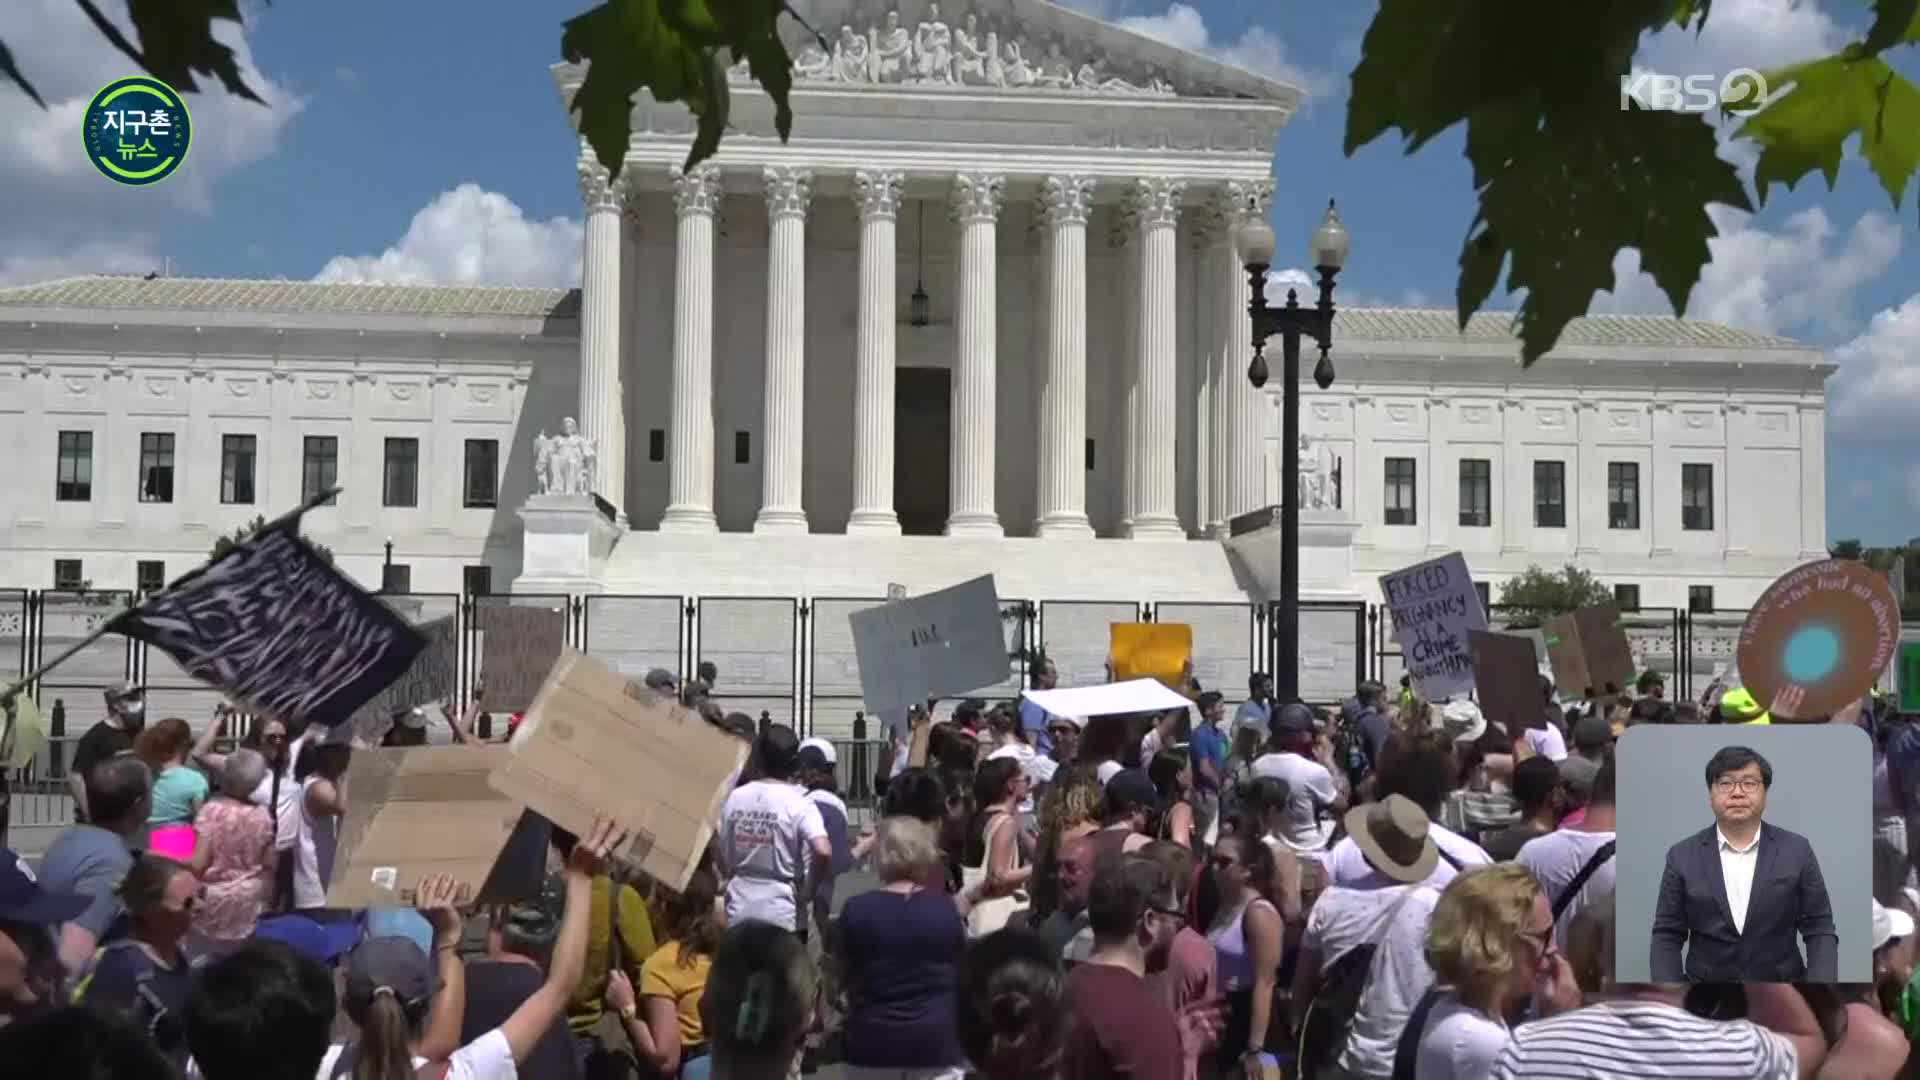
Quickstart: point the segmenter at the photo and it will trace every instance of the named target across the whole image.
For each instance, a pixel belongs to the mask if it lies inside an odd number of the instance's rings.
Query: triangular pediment
[[[1295,107],[1302,91],[1286,83],[1181,49],[1045,0],[817,0],[803,8],[810,24],[830,43],[828,50],[797,27],[788,37],[799,88],[826,86],[1123,96],[1145,99],[1175,97],[1253,99]],[[734,69],[735,79],[748,79],[743,64]]]

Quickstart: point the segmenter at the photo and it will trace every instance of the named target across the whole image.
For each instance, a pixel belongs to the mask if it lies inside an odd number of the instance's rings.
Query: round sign
[[[84,111],[82,137],[87,157],[101,173],[117,183],[136,186],[157,183],[173,173],[184,161],[191,141],[192,123],[186,103],[171,87],[157,79],[142,75],[119,79],[100,89]]]
[[[1900,636],[1900,609],[1888,578],[1857,561],[1830,559],[1806,564],[1775,580],[1751,610],[1742,629],[1736,662],[1743,682],[1756,701],[1771,714],[1792,719],[1815,719],[1836,713],[1868,694],[1892,659]]]

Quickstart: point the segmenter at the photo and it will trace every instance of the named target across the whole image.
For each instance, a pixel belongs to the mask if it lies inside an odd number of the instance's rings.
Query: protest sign
[[[1549,620],[1543,629],[1556,687],[1565,694],[1578,697],[1590,691],[1597,694],[1617,694],[1633,690],[1637,670],[1618,609],[1612,603],[1587,607]]]
[[[1477,696],[1482,713],[1489,722],[1500,724],[1509,737],[1515,739],[1544,713],[1538,680],[1534,642],[1526,636],[1486,631],[1470,631],[1468,636]]]
[[[584,836],[600,816],[615,821],[632,835],[629,845],[616,855],[670,889],[681,890],[705,853],[721,803],[748,755],[749,744],[673,701],[623,677],[593,658],[566,648],[529,708],[512,742],[512,754],[489,778],[494,789],[523,803],[560,828]]]
[[[1900,653],[1898,692],[1900,712],[1920,712],[1920,642],[1908,641],[1901,644]]]
[[[1113,665],[1114,682],[1124,682],[1139,678],[1151,678],[1177,690],[1185,687],[1185,672],[1193,654],[1193,633],[1191,625],[1180,623],[1111,623],[1110,628],[1110,655]]]
[[[347,813],[340,827],[327,899],[328,907],[341,908],[412,904],[416,887],[428,876],[445,873],[462,882],[477,883],[487,880],[523,813],[519,802],[492,789],[487,777],[509,757],[506,747],[466,745],[356,750],[346,782]]]
[[[870,711],[881,712],[926,702],[930,698],[958,696],[1007,680],[1010,659],[993,577],[989,574],[942,590],[856,611],[848,615],[865,703]]]
[[[1424,697],[1435,702],[1471,690],[1474,684],[1468,632],[1488,629],[1487,620],[1464,557],[1457,552],[1381,576],[1380,585],[1405,667]]]
[[[1852,560],[1828,559],[1809,563],[1785,574],[1768,587],[1750,611],[1741,632],[1736,661],[1745,686],[1760,706],[1775,717],[1812,719],[1830,715],[1869,692],[1883,670],[1893,661],[1900,634],[1900,608],[1886,577]]]
[[[1131,681],[1094,686],[1024,691],[1023,696],[1054,716],[1089,718],[1106,715],[1159,712],[1191,707],[1192,701],[1153,679],[1137,679]]]
[[[454,694],[457,647],[457,618],[450,615],[417,625],[416,629],[426,640],[426,645],[408,668],[383,694],[384,705],[388,711],[432,704],[448,700]]]
[[[565,612],[542,607],[504,605],[481,607],[479,624],[482,635],[482,672],[488,708],[507,713],[525,711],[541,688],[565,644]]]

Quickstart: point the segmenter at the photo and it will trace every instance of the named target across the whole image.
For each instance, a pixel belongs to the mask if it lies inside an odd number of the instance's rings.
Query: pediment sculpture
[[[942,20],[937,2],[928,6],[927,17],[909,32],[895,9],[881,23],[863,28],[843,24],[829,49],[810,39],[793,56],[793,74],[797,82],[915,86],[960,86],[1008,89],[1027,88],[1147,96],[1172,96],[1176,91],[1161,71],[1149,71],[1136,81],[1111,73],[1098,58],[1071,59],[1058,38],[1034,48],[1025,38],[982,21],[971,11],[956,26]],[[750,81],[748,63],[743,59],[728,69],[732,81]]]

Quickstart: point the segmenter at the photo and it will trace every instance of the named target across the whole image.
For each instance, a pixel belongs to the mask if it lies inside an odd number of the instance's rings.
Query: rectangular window
[[[648,435],[648,462],[657,463],[664,462],[666,454],[666,444],[665,433],[663,429],[650,429]]]
[[[734,438],[734,464],[744,465],[750,463],[750,433],[746,431],[736,431]]]
[[[1615,607],[1622,612],[1631,612],[1640,610],[1640,587],[1636,584],[1615,584],[1613,588]]]
[[[92,448],[93,436],[91,431],[60,431],[58,437],[57,501],[91,501]]]
[[[483,597],[491,595],[491,566],[482,564],[463,567],[463,590],[466,595],[473,597]]]
[[[136,588],[139,593],[146,594],[157,592],[165,587],[165,569],[164,562],[156,560],[141,560],[136,563]]]
[[[390,563],[383,566],[382,581],[382,592],[394,594],[407,594],[411,592],[410,583],[410,566],[406,564]]]
[[[82,561],[77,559],[55,559],[54,564],[54,579],[53,588],[61,590],[78,590],[84,586]]]
[[[1541,528],[1565,528],[1566,519],[1565,462],[1556,460],[1540,460],[1534,462],[1534,512],[1535,526]]]
[[[1384,523],[1388,525],[1417,525],[1417,464],[1414,458],[1385,458]]]
[[[383,506],[402,508],[417,506],[417,490],[419,455],[419,442],[417,438],[400,437],[384,439]]]
[[[1491,461],[1486,459],[1462,459],[1459,463],[1459,525],[1466,527],[1491,527]]]
[[[1711,531],[1714,527],[1713,468],[1712,464],[1681,464],[1682,495],[1682,529],[1692,531]]]
[[[1486,582],[1476,581],[1473,585],[1482,608],[1483,613],[1491,611],[1491,601],[1490,584]]]
[[[499,447],[496,439],[469,439],[465,442],[463,507],[468,508],[496,508],[498,496],[498,467]]]
[[[145,503],[169,503],[173,502],[175,436],[170,433],[143,433],[140,437],[140,478],[139,501]]]
[[[1086,438],[1085,443],[1085,471],[1095,471],[1096,465],[1096,441],[1092,438]]]
[[[305,436],[303,442],[302,502],[310,501],[321,493],[337,485],[338,465],[338,438],[334,436]],[[335,499],[330,497],[323,505],[334,505]]]
[[[1697,613],[1714,613],[1714,588],[1709,585],[1689,585],[1688,590],[1688,607],[1690,612]]]
[[[1639,465],[1635,462],[1609,462],[1608,467],[1608,520],[1610,529],[1637,530],[1640,525]]]
[[[223,435],[222,446],[221,501],[225,504],[250,505],[255,502],[255,474],[257,455],[257,440],[253,434]]]

